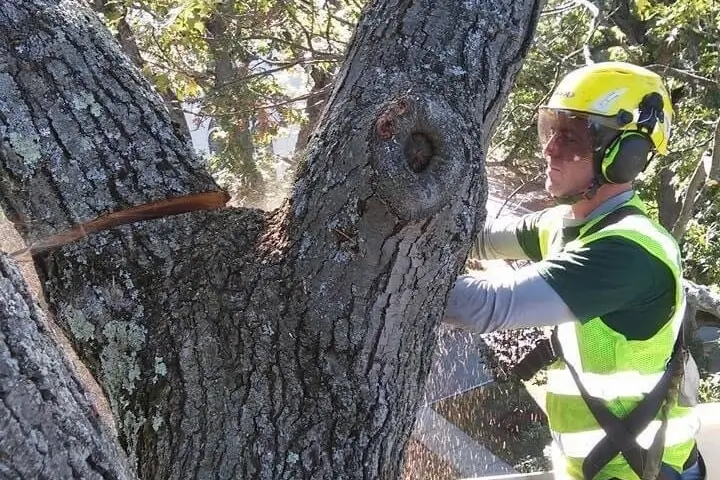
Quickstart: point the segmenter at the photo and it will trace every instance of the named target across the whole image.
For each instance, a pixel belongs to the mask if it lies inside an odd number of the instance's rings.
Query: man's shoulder
[[[641,237],[629,237],[618,235],[609,235],[597,239],[583,246],[572,256],[572,260],[583,272],[582,277],[591,282],[597,282],[599,277],[611,275],[618,284],[638,295],[649,290],[655,291],[662,290],[674,291],[675,274],[673,268],[664,260],[665,256],[660,254]],[[577,286],[581,288],[586,287],[581,280]]]
[[[583,322],[595,317],[602,317],[617,330],[625,333],[624,325],[634,317],[651,317],[649,323],[665,319],[673,303],[675,288],[674,273],[661,260],[650,254],[638,242],[619,236],[607,236],[588,244],[556,253],[538,265],[540,275],[566,303],[576,317]],[[639,338],[644,334],[635,332],[630,337]]]
[[[618,250],[618,256],[645,258],[654,258],[664,264],[670,263],[680,267],[680,250],[676,240],[664,227],[654,220],[642,214],[629,215],[591,235],[587,239],[587,247],[591,249],[603,249],[611,245]]]

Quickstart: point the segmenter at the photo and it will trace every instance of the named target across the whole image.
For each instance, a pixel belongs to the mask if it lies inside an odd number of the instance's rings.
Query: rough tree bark
[[[693,307],[696,311],[705,313],[715,317],[715,325],[720,325],[720,294],[709,287],[704,285],[697,284],[688,280],[684,280],[684,285],[687,296],[689,305]],[[706,320],[705,323],[711,323]]]
[[[140,478],[397,478],[431,358],[436,330],[450,285],[463,265],[473,232],[483,224],[485,196],[484,152],[508,90],[528,49],[542,0],[374,2],[365,12],[288,202],[273,214],[251,209],[205,210],[125,225],[91,233],[74,242],[50,248],[46,239],[113,211],[218,189],[186,144],[175,136],[166,109],[89,10],[70,0],[5,0],[0,15],[0,203],[30,246],[49,307],[108,396],[122,445]],[[185,197],[189,209],[196,197]]]
[[[113,480],[134,478],[134,474],[113,437],[103,425],[88,398],[88,393],[67,360],[48,334],[46,319],[30,295],[17,268],[2,254],[0,258],[0,429],[0,477],[28,479],[35,478],[79,478]]]

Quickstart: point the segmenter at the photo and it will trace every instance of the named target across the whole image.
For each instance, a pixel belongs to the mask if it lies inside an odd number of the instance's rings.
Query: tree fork
[[[472,236],[483,223],[485,198],[484,153],[497,117],[529,45],[542,1],[506,1],[496,2],[374,2],[366,9],[288,202],[276,212],[228,209],[189,213],[106,229],[34,257],[50,308],[109,397],[122,445],[141,478],[397,478],[432,356],[436,330],[450,286],[463,265]],[[32,243],[108,213],[169,198],[218,190],[187,145],[176,138],[163,105],[86,7],[68,0],[6,0],[0,13],[0,57],[9,59],[0,71],[4,136],[0,152],[1,204],[21,221],[26,242]],[[391,137],[379,137],[376,123],[393,99],[407,98],[408,111],[391,119]]]

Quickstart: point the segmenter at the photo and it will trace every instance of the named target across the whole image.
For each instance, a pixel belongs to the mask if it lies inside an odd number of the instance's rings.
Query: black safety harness
[[[622,419],[616,417],[601,399],[592,396],[583,385],[575,368],[568,361],[566,364],[584,400],[593,416],[606,433],[605,437],[598,443],[584,460],[582,468],[584,479],[591,480],[618,454],[622,454],[634,472],[642,479],[673,480],[666,474],[659,471],[661,465],[668,419],[663,417],[661,427],[658,431],[649,449],[644,449],[637,443],[636,438],[657,416],[666,401],[673,401],[667,397],[671,390],[676,390],[677,383],[682,375],[686,352],[684,333],[681,328],[665,371],[658,383],[638,404],[628,416]],[[530,352],[515,366],[514,371],[519,378],[526,381],[531,379],[536,373],[563,357],[562,351],[556,327],[550,337],[537,342],[536,347]],[[638,207],[627,205],[614,210],[589,228],[582,236],[588,236],[630,215],[645,215]],[[687,469],[697,461],[698,451],[694,448],[685,465]]]

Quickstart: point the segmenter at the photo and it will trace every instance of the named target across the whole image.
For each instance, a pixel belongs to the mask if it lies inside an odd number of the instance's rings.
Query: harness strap
[[[684,336],[682,328],[675,343],[669,365],[657,384],[625,419],[617,419],[601,400],[589,395],[573,366],[566,363],[589,409],[600,425],[606,431],[606,436],[598,443],[584,460],[583,471],[585,478],[591,479],[619,453],[622,453],[629,465],[640,478],[656,478],[660,480],[669,480],[666,474],[659,471],[665,443],[665,436],[667,428],[667,418],[663,418],[661,427],[657,432],[650,448],[646,450],[637,444],[636,438],[658,414],[666,400],[674,379],[683,366],[682,355],[684,344]],[[590,235],[613,223],[633,214],[643,214],[641,210],[631,205],[625,205],[612,212],[584,232],[583,236]]]
[[[674,379],[682,367],[683,335],[681,331],[676,341],[668,367],[656,385],[626,418],[620,420],[609,410],[602,400],[590,395],[580,380],[576,370],[570,363],[566,364],[574,379],[583,398],[594,417],[606,433],[605,437],[597,444],[585,459],[583,465],[583,474],[586,479],[591,479],[619,453],[623,455],[634,472],[641,478],[648,467],[656,471],[661,461],[662,454],[652,455],[656,449],[660,452],[664,449],[664,438],[667,425],[667,418],[662,419],[663,424],[656,434],[650,450],[645,450],[637,444],[636,436],[657,416],[666,400]],[[649,465],[649,457],[655,456],[658,465]],[[663,472],[657,476],[650,476],[661,480],[668,478]]]

